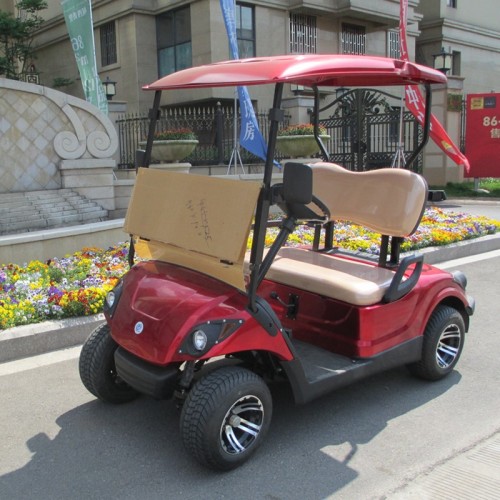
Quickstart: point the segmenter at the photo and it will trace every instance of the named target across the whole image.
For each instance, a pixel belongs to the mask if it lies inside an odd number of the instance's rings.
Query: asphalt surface
[[[35,436],[26,442],[28,456],[34,454],[29,466],[24,472],[31,471],[27,477],[40,477],[41,471],[55,461],[61,461],[66,452],[71,463],[72,457],[82,461],[81,470],[83,477],[90,472],[92,462],[100,463],[100,458],[105,459],[107,464],[116,462],[116,468],[120,469],[120,461],[124,460],[127,467],[133,467],[137,451],[134,447],[143,447],[142,442],[131,436],[132,447],[128,446],[124,449],[119,449],[119,445],[114,443],[113,439],[120,434],[120,429],[130,435],[135,426],[143,428],[145,424],[144,417],[153,406],[164,403],[150,402],[143,403],[148,407],[143,414],[138,405],[132,405],[128,415],[132,420],[130,426],[116,421],[117,429],[106,427],[111,423],[112,411],[107,408],[96,410],[88,394],[84,397],[90,402],[82,406],[82,395],[86,392],[80,386],[74,364],[68,365],[68,352],[71,359],[77,360],[80,345],[97,324],[103,321],[102,314],[93,317],[51,322],[15,328],[2,332],[0,336],[0,378],[19,386],[19,394],[26,387],[30,387],[31,392],[41,393],[36,398],[43,407],[49,404],[42,402],[45,381],[32,378],[35,374],[33,367],[57,362],[62,370],[56,375],[50,375],[51,379],[45,382],[52,384],[54,394],[67,399],[68,412],[59,414],[57,410],[53,417],[58,425],[47,434],[36,434],[37,418],[30,413],[33,406],[33,399],[14,402],[19,419],[24,419],[29,412]],[[355,494],[357,498],[386,498],[399,500],[408,499],[480,499],[500,499],[500,482],[498,474],[500,467],[500,437],[498,416],[489,421],[490,434],[484,435],[484,429],[474,429],[472,442],[463,440],[463,429],[457,429],[457,443],[461,443],[454,452],[444,459],[433,462],[436,450],[427,450],[420,444],[415,444],[421,451],[421,456],[434,465],[416,474],[417,466],[409,467],[408,478],[401,486],[388,489],[389,493],[382,497],[370,495],[368,483],[366,495]],[[348,492],[352,487],[356,492],[354,484],[364,484],[354,480],[358,474],[354,458],[348,467],[346,461],[355,456],[355,452],[362,456],[360,451],[365,443],[358,424],[353,439],[356,444],[354,450],[337,446],[331,449],[319,447],[325,454],[325,460],[331,453],[340,455],[332,455],[328,461],[315,464],[328,475],[323,479],[328,484],[332,482],[327,476],[338,473],[345,481],[345,494],[340,490],[333,494],[328,489],[319,490],[309,498],[351,498]],[[434,250],[427,251],[426,262],[441,263],[453,259],[462,258],[464,263],[473,262],[475,255],[491,252],[492,257],[500,254],[500,234],[499,234]],[[283,426],[279,432],[284,433],[293,444],[293,430],[287,427],[297,424],[296,418],[289,424],[290,411],[296,416],[302,414],[305,420],[312,418],[309,425],[313,426],[316,418],[316,429],[321,429],[322,425],[323,404],[332,405],[328,400],[312,404],[316,416],[307,414],[309,409],[287,409],[287,404],[281,401],[285,408],[276,417],[277,423],[272,426]],[[280,437],[274,437],[271,442],[279,448],[272,453],[279,461],[279,470],[291,467],[289,479],[295,486],[295,490],[285,487],[283,493],[288,490],[289,498],[308,498],[307,492],[302,490],[302,485],[293,479],[294,475],[300,476],[301,466],[309,470],[309,465],[300,466],[300,462],[295,455],[289,457],[280,453],[280,446],[288,446]],[[500,201],[483,203],[449,200],[439,205],[446,210],[467,212],[476,215],[483,215],[500,220]],[[94,457],[84,455],[76,450],[85,448],[87,440],[96,438],[95,431],[76,432],[76,437],[72,429],[83,426],[98,425],[100,438],[109,449],[100,452],[104,455]],[[401,395],[399,386],[402,382],[393,382],[391,378],[381,375],[376,384],[385,384],[396,393],[400,393],[399,398],[411,405],[406,409],[397,410],[397,414],[405,415],[406,411],[416,412],[418,426],[420,402],[406,400],[410,395]],[[240,498],[253,498],[250,492],[256,478],[253,474],[261,470],[263,463],[258,458],[255,463],[245,467],[246,474],[236,473],[248,493],[241,492]],[[181,466],[178,481],[172,479],[177,488],[171,493],[177,496],[183,495],[182,484],[189,480],[190,462],[173,454],[172,459],[174,464]],[[89,489],[85,498],[99,498],[99,487],[105,487],[109,480],[117,481],[120,475],[113,474],[110,479],[103,474],[98,473],[91,475],[99,484],[86,485]],[[147,451],[148,461],[146,462],[139,458],[135,466],[145,471],[155,463],[163,463],[157,445],[152,443]],[[498,406],[498,391],[484,387],[485,405],[477,404],[475,410],[478,416],[484,414],[488,405]],[[148,420],[147,429],[157,428],[158,432],[166,424],[176,425],[177,416],[164,408],[157,417],[166,418],[166,422]],[[228,498],[228,491],[222,488],[223,479],[215,479],[215,482],[208,480],[210,484],[210,494],[206,491],[206,498]],[[339,397],[345,408],[335,404],[332,410],[337,413],[356,414],[352,399],[341,391]],[[446,394],[425,395],[421,408],[435,404],[433,399],[439,395],[436,401],[444,401],[451,397],[456,380],[451,380],[451,386],[445,390]],[[395,415],[389,415],[381,420],[391,427],[391,434],[401,432],[407,433],[407,429],[399,429],[403,424],[398,422]],[[312,443],[305,445],[308,449],[294,451],[305,455],[325,438],[312,427],[311,432]],[[367,382],[368,386],[358,386],[359,393],[354,399],[358,401],[371,401],[370,389],[377,390]],[[168,486],[162,485],[159,477],[157,482],[150,485],[160,498],[162,492],[170,491]],[[381,477],[387,474],[393,459],[388,459],[386,464],[374,464],[375,469],[379,467]],[[15,485],[18,479],[26,480],[24,474],[8,474],[8,487]],[[254,497],[270,499],[287,498],[278,493],[280,488],[274,490],[276,495],[258,495]],[[69,494],[72,490],[72,483],[61,476],[64,485],[61,489]],[[64,389],[67,385],[68,381],[77,388],[75,394],[68,395]],[[140,495],[140,491],[132,484],[130,492],[123,497],[132,498],[134,492]],[[2,454],[7,453],[15,445],[5,441]],[[374,433],[370,441],[383,438],[384,433],[380,430]],[[491,354],[498,352],[498,342],[494,340],[490,347]],[[195,468],[197,477],[205,481],[208,475]],[[442,432],[451,439],[454,431],[444,427]],[[376,421],[365,421],[367,433]],[[48,498],[39,490],[33,498]],[[437,426],[446,425],[442,419],[445,415],[440,415]],[[338,430],[350,434],[351,425]],[[123,456],[115,457],[113,451],[116,447]],[[464,428],[468,425],[465,417],[459,420]],[[370,474],[370,467],[364,462],[363,470]],[[42,451],[52,449],[52,455],[47,456]],[[471,394],[476,390],[472,386],[466,388]],[[175,449],[178,445],[175,438],[172,443]],[[407,434],[401,434],[400,440],[406,439]],[[330,468],[332,463],[337,465],[335,471]],[[81,487],[85,481],[79,478],[78,482]],[[201,489],[196,497],[204,497]],[[0,476],[0,491],[2,491],[2,476]],[[388,405],[382,414],[391,410]],[[282,480],[284,476],[280,473],[277,480]],[[339,456],[345,451],[346,455],[345,459]],[[77,474],[78,467],[74,472],[71,468],[71,474]],[[119,491],[126,492],[121,484]],[[443,411],[438,404],[436,411]],[[468,427],[468,433],[472,432],[473,427]],[[110,435],[106,435],[105,429],[109,429]],[[122,479],[126,485],[128,481],[126,477]],[[483,364],[487,361],[482,353]],[[161,438],[163,449],[165,438]],[[496,307],[490,305],[490,312]],[[485,270],[484,281],[488,278]],[[94,418],[102,419],[93,423]],[[378,471],[373,470],[374,478]],[[490,323],[495,319],[487,318]],[[284,399],[279,394],[277,399]],[[111,489],[109,498],[113,497]],[[494,328],[494,324],[487,327]],[[257,487],[256,492],[262,490]],[[287,413],[286,419],[283,412]]]

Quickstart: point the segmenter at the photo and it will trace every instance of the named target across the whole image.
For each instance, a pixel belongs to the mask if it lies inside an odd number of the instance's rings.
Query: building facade
[[[195,65],[211,63],[229,58],[229,48],[219,0],[112,0],[96,0],[92,2],[98,70],[102,80],[110,79],[117,82],[116,101],[126,101],[129,113],[144,112],[151,104],[152,95],[141,90],[142,86],[172,71]],[[269,1],[236,2],[238,37],[241,57],[264,56],[291,53],[347,53],[398,56],[397,28],[399,21],[399,0],[317,0],[311,1],[273,0]],[[54,79],[62,78],[74,80],[64,91],[82,97],[77,67],[72,52],[59,2],[49,2],[49,8],[42,13],[47,21],[37,38],[37,59],[35,63],[42,84],[52,86]],[[165,97],[165,105],[180,103],[233,99],[235,92],[231,89],[202,90],[188,93],[177,92]],[[422,17],[417,10],[418,0],[410,0],[408,20],[410,57],[415,58],[415,42]],[[251,89],[252,99],[264,110],[271,104],[271,97],[265,89]],[[288,92],[292,98],[297,91],[289,87]]]
[[[433,55],[439,52],[443,47],[452,57],[449,75],[464,78],[464,93],[481,93],[500,90],[498,84],[500,73],[500,25],[498,21],[498,2],[494,0],[420,0],[418,10],[423,17],[419,24],[420,34],[417,40],[416,53],[416,61],[431,66],[433,62]]]
[[[141,87],[171,72],[188,67],[229,59],[229,46],[219,0],[92,0],[97,65],[101,81],[108,79],[116,82],[116,94],[112,101],[121,104],[120,112],[144,115],[151,106],[153,97]],[[361,54],[399,57],[399,0],[236,0],[238,46],[242,57],[313,53]],[[408,0],[408,45],[410,59],[433,67],[436,54],[443,50],[451,56],[448,87],[435,93],[433,110],[456,144],[460,142],[461,118],[460,109],[450,109],[468,93],[497,91],[496,82],[500,80],[500,28],[496,16],[498,0]],[[36,38],[37,56],[34,65],[41,84],[51,87],[62,80],[68,85],[59,89],[78,97],[84,97],[60,2],[48,2],[48,8],[41,12],[46,21]],[[213,106],[217,101],[229,107],[235,100],[235,89],[219,88],[162,93],[162,106]],[[440,184],[463,180],[463,170],[455,165],[432,143],[427,148],[424,174],[431,183]],[[308,90],[287,85],[285,89],[285,105],[292,122],[308,122],[313,100]],[[272,104],[272,89],[258,86],[249,89],[252,100],[259,110],[265,112]],[[0,8],[14,11],[15,0],[0,0]],[[334,100],[336,93],[322,93],[325,105]],[[390,105],[396,109],[401,103],[396,98]]]

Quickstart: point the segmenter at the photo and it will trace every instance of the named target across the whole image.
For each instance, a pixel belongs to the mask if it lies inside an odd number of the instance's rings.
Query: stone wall
[[[118,146],[117,133],[111,121],[95,107],[88,102],[46,87],[7,79],[0,77],[0,193],[32,191],[48,189],[71,188],[109,210],[115,209],[113,173],[116,163],[113,156]]]

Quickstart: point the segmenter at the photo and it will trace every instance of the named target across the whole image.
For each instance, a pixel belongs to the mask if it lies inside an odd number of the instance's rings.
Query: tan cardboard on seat
[[[138,173],[125,221],[124,230],[135,237],[137,254],[142,258],[151,258],[187,267],[207,274],[238,288],[244,290],[243,262],[249,233],[261,185],[260,183],[140,168]]]

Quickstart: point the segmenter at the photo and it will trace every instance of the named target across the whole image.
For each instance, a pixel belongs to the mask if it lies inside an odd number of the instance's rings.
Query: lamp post
[[[447,52],[443,46],[438,54],[434,54],[433,57],[434,63],[433,61],[434,68],[446,75],[450,71],[452,67],[453,55],[449,48]]]
[[[28,84],[29,83],[39,84],[39,73],[36,69],[34,64],[31,64],[28,68],[28,69],[25,75],[25,80]]]
[[[110,80],[109,76],[107,76],[106,81],[103,82],[103,84],[105,92],[106,97],[108,101],[111,101],[114,95],[115,97],[116,93],[116,84],[117,82]]]

